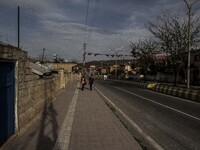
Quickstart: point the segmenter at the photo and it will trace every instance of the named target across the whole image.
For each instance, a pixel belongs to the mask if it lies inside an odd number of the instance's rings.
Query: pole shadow
[[[41,122],[39,130],[37,145],[37,150],[41,150],[48,149],[48,150],[53,149],[54,146],[56,142],[58,134],[58,123],[56,118],[57,114],[57,111],[56,111],[52,102],[53,97],[52,93],[50,94],[51,96],[45,92],[45,101],[44,110],[42,116]],[[48,80],[46,80],[45,83],[45,91],[51,92],[55,91],[55,87],[56,85],[52,82],[49,83],[50,87],[47,87],[47,84]]]

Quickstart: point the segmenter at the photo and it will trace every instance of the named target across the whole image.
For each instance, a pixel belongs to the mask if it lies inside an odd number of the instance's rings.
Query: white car
[[[104,75],[104,80],[107,80],[107,75]]]

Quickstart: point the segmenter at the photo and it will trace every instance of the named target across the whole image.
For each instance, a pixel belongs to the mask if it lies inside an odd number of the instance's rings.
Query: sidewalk
[[[98,94],[95,90],[90,91],[88,87],[83,91],[77,87],[77,82],[74,82],[57,98],[47,110],[43,112],[41,119],[38,120],[23,134],[17,137],[16,138],[13,143],[9,143],[5,150],[19,149],[22,150],[49,150],[51,149],[80,150],[141,150],[141,148],[132,136],[113,113],[104,102],[102,98]]]

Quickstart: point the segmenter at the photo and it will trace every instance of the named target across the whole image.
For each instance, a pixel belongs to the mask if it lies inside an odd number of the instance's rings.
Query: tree
[[[138,62],[137,66],[140,68],[140,72],[146,76],[147,73],[155,73],[155,64],[153,59],[155,55],[159,53],[159,51],[158,47],[157,42],[156,42],[151,39],[147,40],[139,40],[139,42],[133,43],[132,42],[131,49],[132,47],[132,52],[131,52],[136,59],[137,57]]]
[[[183,57],[186,53],[187,52],[188,38],[188,24],[187,19],[184,18],[179,16],[173,15],[168,12],[164,12],[161,16],[158,16],[156,22],[152,23],[154,22],[149,23],[148,28],[148,29],[154,36],[159,42],[159,43],[163,50],[169,57],[171,63],[173,67],[174,77],[174,83],[176,86],[177,81],[177,77],[179,73],[181,63],[183,59]],[[197,17],[193,19],[191,29],[191,43],[193,46],[197,44],[200,40],[199,38],[200,36],[200,21]]]

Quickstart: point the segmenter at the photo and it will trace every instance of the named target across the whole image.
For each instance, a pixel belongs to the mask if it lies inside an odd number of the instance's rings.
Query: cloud
[[[86,2],[86,0],[68,0],[72,3],[81,5],[79,4],[85,4]]]
[[[0,18],[5,21],[0,23],[0,40],[4,40],[8,39],[10,43],[16,44],[16,26],[17,22],[16,15],[16,11],[18,4],[21,8],[21,44],[24,50],[28,50],[33,57],[41,54],[43,48],[46,48],[46,55],[51,56],[55,53],[67,59],[74,58],[81,61],[82,59],[83,47],[83,43],[87,41],[87,50],[93,52],[99,52],[103,51],[106,52],[110,49],[116,49],[122,46],[126,49],[127,53],[130,53],[130,43],[141,39],[147,38],[151,35],[146,30],[145,24],[149,21],[154,20],[161,11],[166,9],[170,9],[176,13],[180,12],[185,15],[187,10],[183,1],[165,0],[146,1],[136,0],[116,0],[102,1],[100,0],[90,1],[90,6],[88,20],[88,25],[85,32],[85,20],[87,0],[30,0],[0,0]],[[200,14],[199,8],[200,4],[194,6],[195,13]],[[90,59],[98,59],[92,57]]]
[[[41,14],[40,17],[42,20],[48,20],[61,21],[65,21],[70,20],[70,18],[61,13],[57,12],[53,11],[55,12],[50,12]]]

